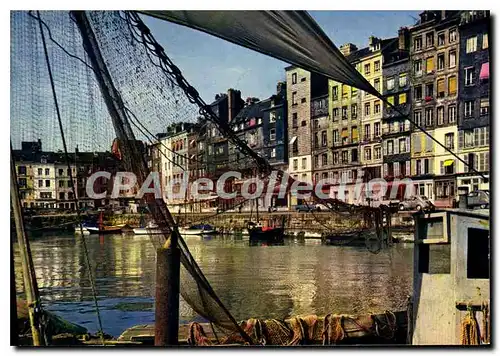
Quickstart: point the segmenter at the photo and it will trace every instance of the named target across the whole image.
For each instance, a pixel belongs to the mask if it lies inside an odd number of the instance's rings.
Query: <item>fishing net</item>
[[[262,177],[267,177],[271,171],[268,162],[252,150],[236,136],[226,123],[220,121],[189,84],[167,55],[168,49],[161,48],[136,12],[100,11],[76,12],[54,11],[31,12],[17,11],[11,13],[11,138],[14,149],[19,148],[21,141],[35,141],[43,137],[44,151],[61,151],[62,141],[41,38],[40,23],[45,34],[48,57],[52,69],[63,129],[69,152],[77,148],[81,151],[109,151],[116,138],[122,169],[136,174],[138,186],[142,184],[150,172],[145,158],[146,151],[145,144],[158,143],[156,133],[164,132],[169,125],[179,122],[210,122],[246,157],[250,158],[251,164]],[[181,296],[194,310],[206,319],[225,329],[244,334],[206,279],[181,236],[175,232],[181,252]],[[156,199],[150,194],[146,194],[144,199],[153,218],[160,228],[173,232],[176,224],[162,199]],[[342,218],[366,214],[366,208],[351,207],[335,199],[321,200],[335,214]],[[154,245],[160,248],[171,234],[150,236]],[[171,149],[162,145],[161,154],[165,156]],[[361,226],[351,226],[351,230],[359,231]],[[333,228],[325,224],[325,231]]]

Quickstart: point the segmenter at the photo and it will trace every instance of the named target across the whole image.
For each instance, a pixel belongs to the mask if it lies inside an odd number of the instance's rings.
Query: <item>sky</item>
[[[257,97],[263,100],[275,93],[277,82],[285,80],[285,73],[284,69],[288,64],[284,62],[236,45],[196,30],[146,16],[142,16],[145,22],[151,30],[153,35],[164,47],[166,53],[181,70],[188,82],[196,88],[204,100],[209,104],[214,98],[215,94],[226,92],[230,88],[241,90],[243,98],[250,97]],[[353,43],[359,48],[367,47],[368,39],[371,35],[381,38],[396,37],[398,29],[402,26],[409,26],[415,24],[419,11],[311,11],[310,13],[337,47],[348,42]]]

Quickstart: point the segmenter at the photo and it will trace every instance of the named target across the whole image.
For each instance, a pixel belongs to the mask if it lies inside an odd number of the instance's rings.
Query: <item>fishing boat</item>
[[[264,224],[249,222],[247,228],[249,234],[249,238],[250,244],[257,243],[282,244],[284,243],[284,218],[283,218],[281,226],[276,226],[274,219],[269,219],[269,221],[265,221]]]
[[[122,227],[118,226],[108,226],[104,225],[103,220],[103,213],[101,212],[99,216],[99,220],[97,224],[86,222],[82,224],[82,229],[78,224],[75,228],[75,234],[81,234],[85,235],[96,234],[114,234],[121,233]]]
[[[215,234],[216,230],[210,225],[206,224],[198,224],[200,225],[195,225],[185,228],[180,228],[178,232],[182,235],[206,235]]]
[[[161,228],[155,223],[153,222],[149,222],[145,227],[133,228],[133,233],[136,235],[144,235],[159,234],[163,234],[168,233],[171,231],[169,229]]]

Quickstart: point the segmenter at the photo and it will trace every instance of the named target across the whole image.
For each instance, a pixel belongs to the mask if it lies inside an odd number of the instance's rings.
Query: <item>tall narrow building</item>
[[[428,197],[438,206],[451,206],[455,197],[456,185],[455,176],[457,163],[450,151],[457,152],[457,104],[458,90],[457,86],[459,55],[459,35],[458,31],[459,13],[455,11],[425,11],[420,14],[420,21],[410,29],[411,35],[410,55],[412,70],[411,82],[413,89],[412,104],[412,115],[414,122],[423,128],[436,140],[444,144],[446,149],[427,136],[418,127],[413,127],[412,132],[411,155],[411,171],[415,184],[418,189],[417,193]]]
[[[288,152],[289,160],[288,173],[297,180],[312,183],[312,166],[311,111],[311,98],[315,98],[328,93],[328,79],[321,75],[309,72],[300,68],[293,66],[286,67],[286,83],[288,123],[288,135],[289,139]],[[290,205],[296,205],[302,203],[292,196],[290,200]]]
[[[464,11],[462,15],[459,27],[460,41],[459,85],[458,130],[458,148],[460,157],[470,164],[468,166],[462,163],[458,163],[457,185],[459,194],[481,189],[489,189],[489,182],[484,179],[468,167],[473,167],[489,179],[490,167],[490,142],[489,138],[490,132],[490,87],[489,68],[490,54],[488,33],[490,33],[491,23],[488,11]]]

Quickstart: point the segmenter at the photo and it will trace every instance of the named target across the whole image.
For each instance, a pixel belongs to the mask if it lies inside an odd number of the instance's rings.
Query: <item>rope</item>
[[[103,346],[105,342],[101,318],[97,298],[95,283],[93,278],[89,256],[85,238],[83,234],[83,229],[81,216],[78,207],[78,200],[72,174],[69,155],[67,149],[63,125],[54,82],[45,36],[39,11],[37,11],[37,16],[39,21],[40,31],[44,49],[44,53],[46,62],[55,106],[64,150],[64,153],[70,178],[70,185],[72,190],[75,207],[77,214],[77,218],[80,228],[85,257],[86,262],[89,274],[89,278],[92,290],[93,298],[96,310],[99,328],[99,333]]]
[[[395,335],[397,328],[396,317],[394,313],[390,311],[386,310],[384,313],[385,321],[382,320],[372,315],[375,325],[375,329],[376,335],[385,339],[393,339]]]
[[[210,346],[213,344],[212,343],[207,336],[204,330],[200,324],[196,322],[193,322],[189,324],[189,335],[187,341],[189,345],[194,346]]]
[[[346,335],[345,331],[343,327],[344,315],[335,315],[329,314],[325,316],[323,328],[323,345],[327,345],[336,344],[340,341],[344,339]]]
[[[480,345],[480,339],[478,325],[475,315],[474,311],[469,307],[465,316],[462,320],[461,327],[461,345]]]
[[[483,333],[481,336],[481,341],[485,344],[490,344],[490,323],[489,306],[487,302],[482,303],[482,314],[483,312],[482,327]]]

